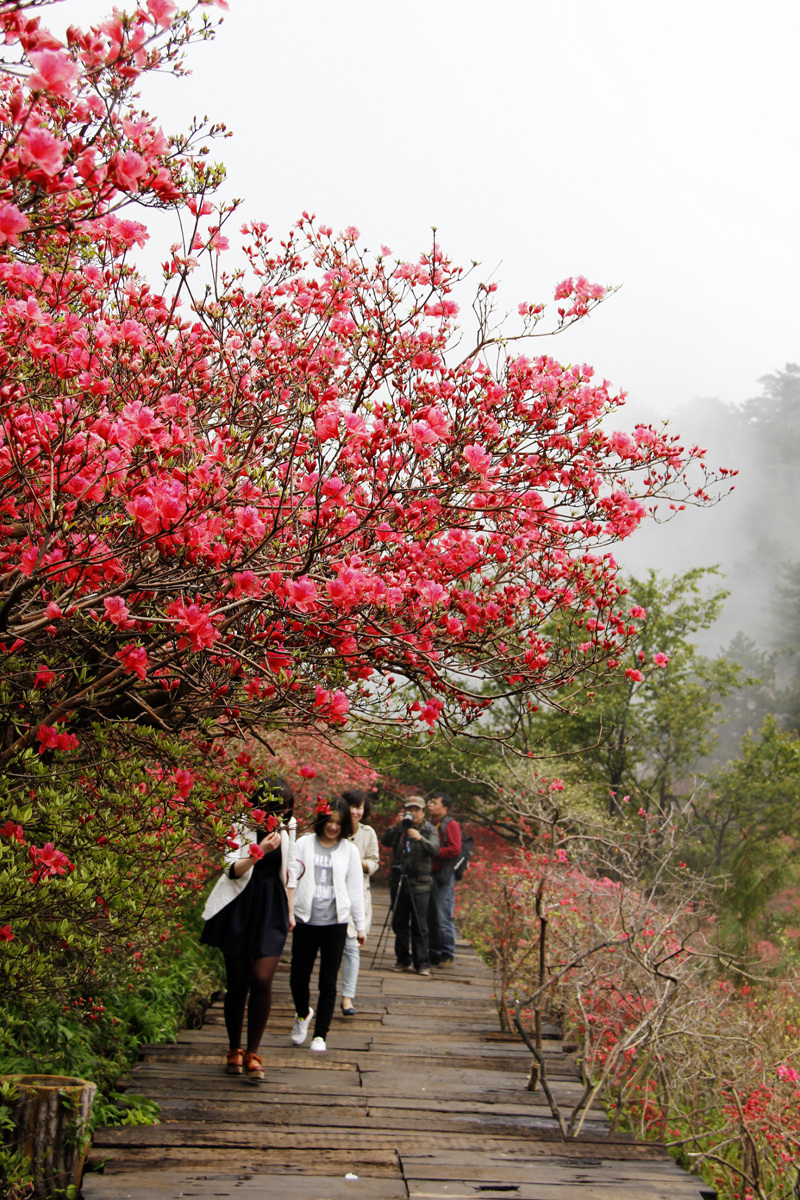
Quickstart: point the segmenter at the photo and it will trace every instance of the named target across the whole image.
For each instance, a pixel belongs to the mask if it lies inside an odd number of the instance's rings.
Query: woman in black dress
[[[219,948],[224,954],[226,973],[224,1013],[229,1045],[226,1070],[231,1074],[243,1074],[255,1083],[264,1078],[263,1061],[258,1051],[271,1008],[272,983],[289,930],[294,926],[291,901],[295,884],[294,844],[294,819],[289,830],[276,826],[279,818],[290,820],[293,807],[293,794],[287,782],[280,778],[268,785],[262,785],[253,796],[253,825],[236,827],[238,847],[225,856],[229,865],[210,895],[203,913],[206,922],[200,941]],[[247,1006],[247,1049],[241,1046],[245,1010]]]

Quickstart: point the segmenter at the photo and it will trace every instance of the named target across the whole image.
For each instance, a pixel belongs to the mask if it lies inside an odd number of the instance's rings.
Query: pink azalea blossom
[[[163,28],[169,28],[176,11],[176,4],[171,0],[147,0],[147,8],[157,25]]]
[[[132,623],[128,620],[129,614],[129,610],[122,597],[119,596],[105,597],[103,602],[105,611],[106,618],[118,628],[124,629],[129,628]]]
[[[186,604],[180,600],[176,600],[168,607],[167,614],[175,620],[177,632],[187,635],[179,640],[179,645],[190,645],[194,651],[210,649],[220,637],[210,617],[211,608],[210,604],[202,605],[195,603]]]
[[[173,778],[177,792],[184,798],[187,798],[194,786],[195,782],[195,776],[192,771],[184,768],[177,768],[174,773]]]
[[[472,470],[481,473],[485,473],[491,463],[491,455],[484,450],[481,446],[476,444],[466,446],[463,452],[463,456]]]
[[[6,242],[10,245],[15,246],[19,244],[19,234],[28,229],[30,224],[28,218],[13,204],[5,203],[0,206],[0,245]]]
[[[57,727],[42,723],[37,732],[37,736],[39,743],[39,753],[44,754],[46,750],[51,749],[62,751],[68,751],[77,747],[79,743],[76,735],[60,732]]]
[[[38,168],[46,175],[53,176],[62,168],[65,154],[67,147],[43,128],[33,128],[20,140],[19,153],[21,162]]]
[[[72,99],[75,85],[79,75],[79,66],[64,50],[46,50],[30,53],[29,58],[34,70],[28,80],[28,85],[32,91],[46,90],[66,100]]]
[[[149,663],[148,655],[143,647],[134,645],[129,645],[117,652],[115,656],[122,664],[129,673],[134,674],[141,680],[146,679]]]
[[[29,855],[35,869],[29,878],[31,883],[36,883],[47,878],[63,874],[75,868],[64,853],[56,849],[53,843],[48,842],[41,848],[29,846]]]
[[[47,688],[52,684],[56,677],[54,671],[45,665],[40,665],[37,670],[37,673],[34,680],[34,687],[39,689],[43,688]]]

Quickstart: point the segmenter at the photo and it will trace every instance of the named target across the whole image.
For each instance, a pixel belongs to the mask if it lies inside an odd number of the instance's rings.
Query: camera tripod
[[[420,921],[417,900],[411,887],[411,883],[407,873],[406,863],[398,869],[393,866],[392,871],[397,877],[397,887],[391,887],[391,904],[381,930],[372,960],[371,967],[375,967],[379,955],[385,951],[384,939],[388,940],[388,932],[392,925],[392,920],[398,900],[405,886],[410,901],[412,916],[412,932],[411,937],[413,946],[413,926],[414,922],[424,945],[427,959],[429,952],[427,926],[427,918],[424,924]],[[427,903],[427,893],[422,899]]]

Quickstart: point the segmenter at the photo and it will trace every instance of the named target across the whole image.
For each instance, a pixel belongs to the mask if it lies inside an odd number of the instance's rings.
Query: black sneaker
[[[392,965],[390,969],[394,971],[410,972],[414,969],[411,963],[404,964],[398,960]]]

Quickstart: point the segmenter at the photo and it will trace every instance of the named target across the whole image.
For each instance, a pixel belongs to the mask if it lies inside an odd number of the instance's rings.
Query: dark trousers
[[[455,941],[456,935],[453,912],[455,880],[452,876],[441,884],[439,873],[433,873],[428,910],[430,961],[435,964],[445,959],[453,960],[455,956]]]
[[[405,965],[413,964],[417,971],[428,966],[428,919],[429,889],[413,892],[407,877],[402,877],[397,881],[393,880],[394,906],[392,922],[392,929],[395,934],[395,953],[397,961]]]
[[[337,992],[337,978],[347,933],[347,924],[317,926],[298,922],[293,931],[290,986],[297,1016],[306,1017],[310,1006],[310,979],[318,951],[320,956],[319,979],[319,997],[316,1011],[313,1037],[325,1038],[329,1030],[335,1007]]]

